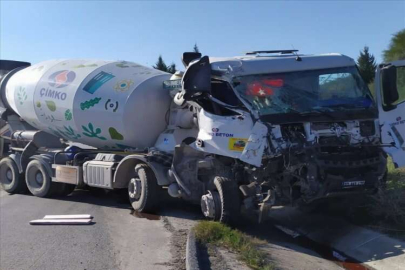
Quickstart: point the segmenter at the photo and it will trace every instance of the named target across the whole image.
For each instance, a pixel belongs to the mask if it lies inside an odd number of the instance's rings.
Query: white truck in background
[[[298,55],[295,50],[277,51],[255,51],[243,56],[224,58],[212,58],[196,53],[184,53],[182,59],[186,69],[185,73],[169,74],[127,61],[71,60],[53,60],[31,65],[25,62],[1,61],[0,111],[10,130],[11,145],[8,154],[0,162],[0,178],[3,189],[10,193],[21,193],[27,190],[37,197],[69,194],[77,187],[89,186],[107,189],[127,189],[130,202],[137,212],[155,212],[161,203],[162,192],[201,205],[202,211],[207,218],[224,222],[235,222],[241,210],[259,214],[275,205],[308,204],[323,198],[373,193],[385,184],[387,152],[397,167],[405,166],[405,60],[379,65],[376,76],[376,102],[363,81],[353,59],[340,54],[310,55]],[[69,143],[76,142],[94,147],[88,150]]]

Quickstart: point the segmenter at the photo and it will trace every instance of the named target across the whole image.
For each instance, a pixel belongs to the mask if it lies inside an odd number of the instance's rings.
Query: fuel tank
[[[6,81],[3,95],[3,103],[27,122],[34,127],[70,141],[78,142],[103,149],[143,148],[153,146],[158,136],[166,127],[166,114],[169,109],[171,100],[168,90],[163,88],[163,81],[168,80],[171,75],[167,73],[131,62],[121,61],[79,60],[51,60],[27,67],[15,73]]]

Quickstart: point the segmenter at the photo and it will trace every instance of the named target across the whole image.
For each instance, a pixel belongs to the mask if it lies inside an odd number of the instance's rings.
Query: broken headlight
[[[364,137],[375,135],[376,130],[375,129],[375,122],[373,121],[360,121],[360,135]]]

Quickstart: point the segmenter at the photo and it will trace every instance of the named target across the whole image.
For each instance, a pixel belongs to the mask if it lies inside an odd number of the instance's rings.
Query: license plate
[[[365,181],[344,181],[346,182],[342,182],[343,189],[344,188],[355,187],[359,186],[363,186],[365,185]]]

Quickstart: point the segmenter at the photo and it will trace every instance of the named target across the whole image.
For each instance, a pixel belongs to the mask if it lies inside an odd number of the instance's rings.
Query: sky
[[[258,2],[250,1],[123,1],[0,1],[0,59],[27,61],[34,64],[45,60],[67,58],[77,58],[131,61],[150,66],[155,63],[160,54],[167,64],[175,63],[178,69],[184,69],[181,60],[182,52],[191,51],[196,43],[203,54],[217,57],[241,55],[245,52],[254,50],[297,49],[303,54],[314,54],[336,52],[356,58],[363,47],[368,46],[378,62],[382,62],[382,51],[388,47],[392,35],[405,27],[405,1],[262,1]]]

